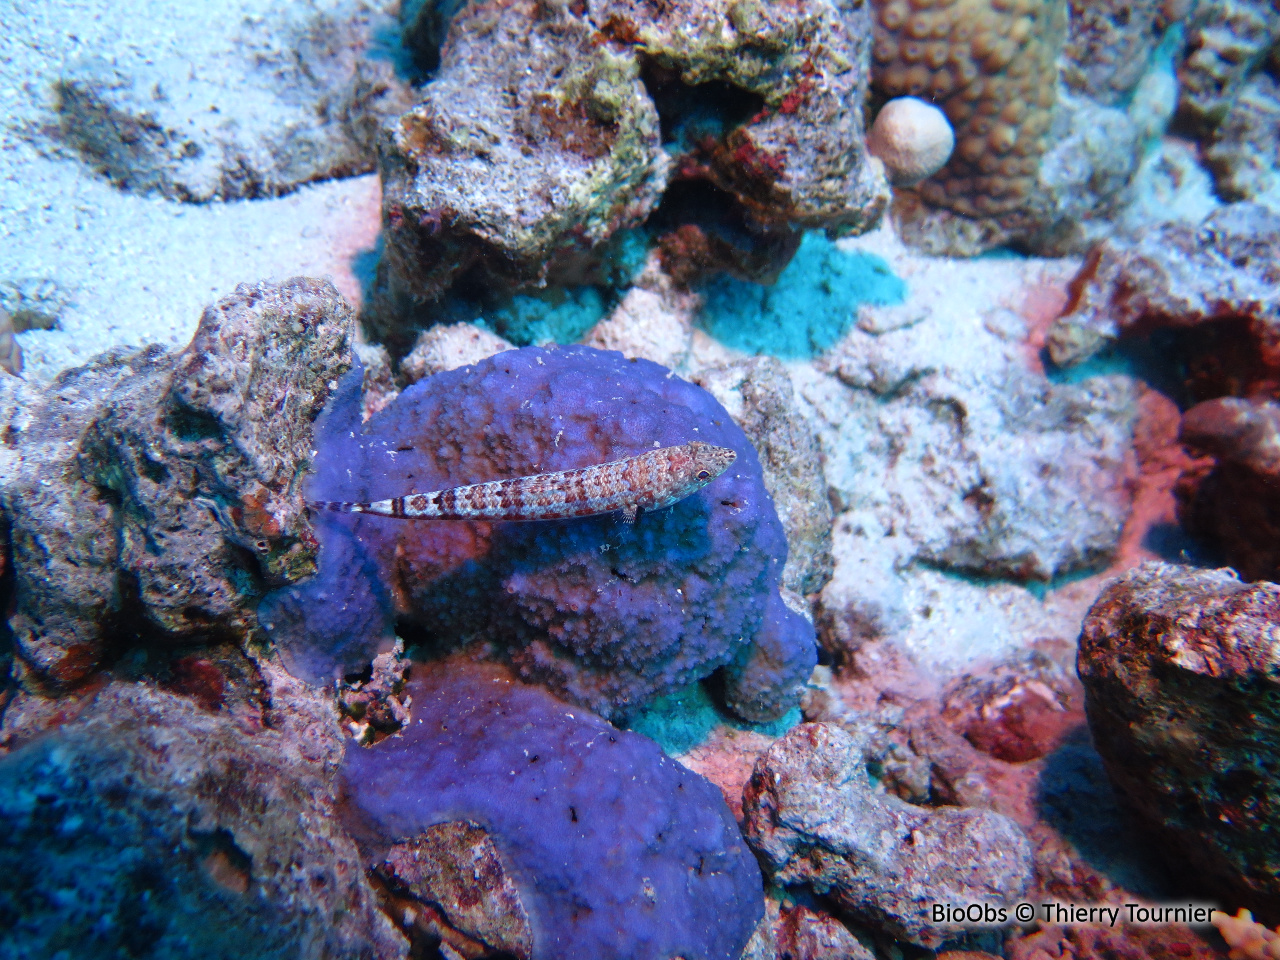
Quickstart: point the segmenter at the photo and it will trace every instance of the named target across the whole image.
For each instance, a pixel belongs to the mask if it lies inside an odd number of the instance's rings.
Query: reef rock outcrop
[[[191,960],[295,956],[400,960],[407,946],[378,906],[355,845],[337,824],[332,783],[342,746],[337,726],[329,712],[286,680],[272,691],[270,718],[204,710],[193,700],[132,683],[114,682],[96,694],[76,719],[0,758],[0,952],[7,956],[54,956],[68,951],[90,960],[129,956],[161,956]]]
[[[792,730],[761,757],[744,794],[745,835],[773,881],[785,884],[804,884],[828,896],[860,921],[915,944],[934,948],[958,929],[933,920],[933,903],[983,903],[997,909],[1024,896],[1033,881],[1032,848],[1015,822],[991,811],[962,808],[931,809],[914,806],[874,790],[866,770],[866,742],[835,723],[805,723]]]
[[[1112,582],[1091,608],[1081,633],[1078,663],[1093,740],[1122,799],[1150,832],[1180,877],[1193,878],[1212,895],[1253,909],[1271,924],[1280,916],[1280,813],[1280,721],[1276,708],[1280,678],[1280,646],[1275,625],[1280,619],[1280,588],[1271,583],[1243,584],[1233,573],[1148,563]]]
[[[488,934],[493,947],[502,939],[510,952],[540,960],[608,957],[661,960],[673,956],[737,960],[764,911],[759,871],[716,787],[664,755],[655,743],[558,700],[545,691],[519,683],[498,666],[448,662],[416,669],[407,689],[413,700],[413,719],[400,736],[348,754],[342,772],[348,816],[371,863],[396,878],[417,871],[420,894],[443,884],[403,861],[410,848],[437,825],[466,819],[492,841],[499,863],[487,872],[509,876],[519,907],[511,906],[506,933]],[[434,891],[431,902],[449,901]]]
[[[748,435],[761,458],[764,479],[787,535],[789,556],[783,572],[783,586],[800,595],[817,593],[830,580],[835,561],[831,554],[831,529],[833,518],[816,439],[807,421],[797,412],[794,388],[784,366],[772,357],[759,357],[700,371],[693,379],[718,399]]]
[[[370,319],[383,334],[397,335],[403,324],[470,270],[505,287],[568,281],[583,276],[604,241],[651,215],[671,180],[697,182],[769,246],[778,231],[789,237],[797,226],[858,233],[874,225],[887,203],[887,186],[877,164],[868,163],[861,126],[869,50],[866,6],[812,0],[782,8],[750,2],[679,3],[658,8],[623,0],[597,0],[579,7],[529,2],[469,5],[454,18],[435,79],[423,89],[423,101],[390,125],[381,150],[387,244]]]
[[[1046,347],[1053,362],[1064,367],[1081,361],[1127,333],[1143,334],[1159,328],[1186,328],[1227,320],[1246,323],[1262,365],[1280,366],[1280,216],[1257,204],[1237,203],[1216,210],[1200,224],[1168,223],[1134,238],[1112,237],[1097,245],[1073,282],[1072,302],[1049,331]]]
[[[0,501],[10,528],[15,578],[11,626],[22,660],[46,681],[62,687],[76,683],[99,665],[111,639],[124,631],[178,643],[257,634],[255,605],[266,590],[307,576],[314,569],[315,544],[303,511],[299,485],[311,457],[313,423],[351,362],[352,310],[329,283],[297,278],[282,284],[245,285],[206,311],[190,346],[178,353],[117,351],[60,376],[43,394],[10,378],[3,383],[4,454],[0,461]]]
[[[1187,54],[1179,66],[1180,111],[1186,119],[1204,128],[1214,126],[1224,118],[1247,81],[1280,39],[1280,10],[1269,0],[1199,0],[1192,5],[1187,24]]]
[[[1212,170],[1218,195],[1230,201],[1253,200],[1268,203],[1275,209],[1280,202],[1280,83],[1268,73],[1260,72],[1251,78],[1215,129],[1204,154],[1205,163]]]
[[[777,590],[786,556],[786,541],[749,440],[708,393],[649,362],[581,347],[506,351],[472,366],[436,375],[410,387],[389,407],[360,427],[355,395],[338,401],[327,417],[309,493],[317,500],[367,501],[491,480],[578,468],[696,439],[729,447],[739,454],[733,468],[698,493],[627,525],[612,515],[532,523],[405,520],[326,513],[316,518],[322,546],[318,577],[277,592],[262,607],[261,617],[297,673],[321,681],[337,669],[361,669],[390,637],[392,622],[427,632],[437,643],[466,644],[480,657],[510,660],[525,677],[608,716],[626,716],[652,697],[726,668],[724,691],[728,706],[753,720],[779,716],[794,705],[816,659],[811,624],[785,606]]]

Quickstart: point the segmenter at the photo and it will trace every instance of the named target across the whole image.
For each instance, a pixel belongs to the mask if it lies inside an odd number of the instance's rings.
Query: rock
[[[794,388],[785,368],[777,359],[762,357],[740,361],[730,365],[700,371],[692,379],[718,399],[751,440],[761,458],[764,481],[788,537],[788,558],[782,581],[786,588],[803,595],[817,593],[830,579],[834,563],[831,552],[831,530],[833,516],[826,489],[817,442],[810,425],[797,410]]]
[[[417,901],[438,907],[453,928],[488,950],[512,955],[520,960],[530,960],[533,954],[533,933],[519,893],[498,850],[486,831],[474,822],[465,820],[442,823],[428,827],[412,839],[392,845],[381,870],[392,882],[403,886]]]
[[[15,330],[12,315],[0,306],[0,367],[10,374],[17,375],[21,374],[23,367],[22,351],[14,336]]]
[[[241,16],[227,19],[219,7],[192,8],[176,34],[150,35],[140,42],[126,28],[119,48],[68,65],[55,87],[60,139],[75,149],[94,168],[122,188],[195,203],[279,195],[312,181],[367,172],[374,168],[374,139],[381,120],[401,113],[414,99],[407,83],[397,77],[379,38],[395,31],[395,14],[383,0],[320,0],[297,14],[265,0],[248,0]]]
[[[773,882],[806,885],[826,895],[858,920],[895,937],[933,949],[958,928],[933,921],[930,910],[935,903],[985,903],[997,908],[1022,898],[1033,880],[1031,847],[1014,822],[988,810],[919,808],[874,791],[865,768],[864,742],[833,723],[801,724],[772,746],[759,762],[744,795],[745,833]]]
[[[1179,518],[1186,530],[1221,551],[1223,558],[1247,580],[1280,580],[1280,457],[1276,456],[1280,437],[1280,405],[1269,401],[1223,398],[1194,405],[1184,416],[1178,438],[1194,453],[1213,457],[1212,463],[1193,467],[1184,472],[1178,481]]]
[[[716,787],[670,759],[649,739],[620,729],[535,687],[516,682],[503,668],[454,661],[416,668],[408,686],[414,704],[412,721],[399,736],[347,754],[342,776],[348,802],[346,818],[359,826],[364,852],[373,864],[389,864],[398,878],[410,877],[454,921],[487,943],[506,942],[513,952],[540,960],[615,957],[660,960],[675,956],[737,960],[763,913],[760,873]],[[457,828],[459,818],[482,824],[497,857],[470,827]]]
[[[503,351],[514,349],[514,345],[487,330],[469,323],[431,326],[419,336],[413,348],[399,363],[400,376],[410,385],[435,374],[471,365]]]
[[[774,925],[779,960],[873,960],[874,954],[865,946],[836,918],[801,905],[780,909]]]
[[[313,423],[351,360],[352,311],[328,282],[298,279],[279,284],[241,285],[233,295],[206,310],[190,347],[172,355],[153,347],[138,353],[116,352],[58,377],[43,396],[10,391],[6,466],[0,476],[0,499],[12,531],[16,583],[12,626],[20,655],[44,680],[64,687],[80,681],[97,666],[113,638],[141,633],[165,643],[247,638],[258,633],[255,607],[265,589],[304,577],[314,569],[315,546],[297,485],[311,458]]]
[[[584,344],[602,350],[617,350],[627,357],[646,359],[678,371],[689,357],[694,316],[700,303],[699,296],[677,287],[664,269],[660,257],[654,253],[649,259],[635,284],[626,294],[610,316],[593,327],[582,340]]]
[[[900,569],[906,556],[947,569],[1021,580],[1049,580],[1071,570],[1094,567],[1112,555],[1132,499],[1126,480],[1132,469],[1130,448],[1136,396],[1133,382],[1121,377],[1096,377],[1077,384],[1053,384],[1027,370],[1014,335],[992,335],[1000,322],[1022,327],[1022,319],[1005,314],[951,326],[924,320],[882,332],[854,328],[822,362],[849,391],[811,391],[818,402],[827,480],[845,506],[856,507],[860,524],[872,523],[909,542],[896,562]]]
[[[1277,829],[1280,732],[1275,717],[1280,651],[1275,625],[1280,615],[1280,588],[1271,583],[1244,584],[1231,573],[1148,562],[1109,584],[1090,611],[1081,634],[1078,670],[1085,689],[1090,728],[1112,783],[1177,874],[1226,902],[1254,909],[1267,923],[1275,923],[1280,895],[1280,833]]]
[[[387,350],[380,345],[373,345],[357,341],[353,345],[353,351],[363,368],[361,420],[366,420],[386,407],[395,399],[399,392],[392,369],[391,359]]]
[[[769,226],[823,229],[835,234],[862,233],[876,225],[887,203],[887,185],[878,166],[867,162],[862,113],[868,90],[871,21],[868,3],[839,0],[805,0],[789,6],[734,0],[713,0],[709,3],[686,0],[656,10],[639,0],[596,0],[589,13],[600,28],[651,62],[650,81],[674,153],[673,181],[710,186],[744,214],[749,232],[767,235]]]
[[[55,956],[73,942],[76,956],[95,960],[127,955],[184,958],[260,958],[286,956],[404,958],[407,946],[382,913],[364,875],[356,846],[338,826],[333,807],[332,778],[342,747],[332,716],[299,701],[307,696],[284,686],[271,686],[271,714],[291,717],[294,725],[264,727],[260,719],[204,710],[194,701],[132,683],[113,682],[100,691],[75,720],[0,759],[0,902],[4,903],[0,951],[8,956]]]
[[[968,675],[950,686],[943,698],[942,718],[981,752],[1007,763],[1022,763],[1049,755],[1065,738],[1077,724],[1080,707],[1078,687],[1057,662],[1039,651],[1031,651],[1013,660],[1004,662],[979,675]]]
[[[739,453],[733,470],[670,508],[643,512],[631,526],[610,515],[533,523],[404,521],[353,514],[326,514],[316,519],[323,546],[318,576],[273,594],[259,612],[292,669],[316,682],[361,669],[391,640],[393,620],[427,629],[441,644],[468,646],[477,657],[513,662],[524,676],[606,716],[626,717],[652,698],[731,666],[724,688],[727,705],[756,721],[766,709],[774,719],[793,707],[816,659],[811,623],[784,605],[778,591],[787,545],[749,440],[710,395],[654,364],[584,347],[509,350],[469,367],[436,375],[409,388],[386,411],[359,427],[357,395],[335,401],[322,438],[310,495],[319,500],[365,501],[495,479],[580,468],[695,439],[730,447]]]
[[[860,110],[867,90],[868,22],[865,4],[812,0],[788,9],[716,0],[712,5],[684,3],[656,12],[630,0],[599,0],[578,8],[525,3],[463,9],[453,20],[436,78],[423,89],[424,101],[392,125],[381,149],[387,243],[370,320],[384,337],[407,339],[405,327],[420,322],[421,303],[439,298],[468,270],[497,288],[575,282],[608,252],[603,245],[627,226],[639,225],[654,211],[671,177],[706,199],[711,221],[728,220],[771,249],[780,237],[784,264],[798,226],[859,233],[876,224],[889,199],[881,168],[867,161]],[[683,225],[702,232],[691,206],[673,201],[671,231]],[[661,142],[660,112],[675,156],[669,156]]]
[[[657,111],[645,91],[634,56],[597,35],[590,21],[569,8],[526,2],[465,7],[454,19],[436,78],[421,90],[421,102],[388,127],[380,149],[386,250],[379,266],[379,290],[371,318],[382,335],[396,330],[413,303],[439,298],[462,272],[475,267],[489,272],[495,283],[521,285],[546,281],[557,264],[607,240],[620,228],[640,223],[656,205],[667,179],[667,158],[660,147]]]
[[[1186,46],[1187,52],[1178,69],[1179,88],[1181,93],[1180,110],[1187,120],[1203,129],[1212,128],[1224,118],[1247,80],[1261,64],[1270,50],[1280,39],[1280,11],[1268,0],[1197,0],[1187,23]]]
[[[1280,204],[1280,148],[1280,83],[1266,72],[1260,72],[1250,79],[1215,130],[1204,155],[1205,163],[1213,173],[1217,192],[1225,199],[1231,201],[1251,200],[1266,203],[1275,211]]]
[[[1129,333],[1145,333],[1162,328],[1182,329],[1223,320],[1244,321],[1265,366],[1280,367],[1280,230],[1280,216],[1257,204],[1237,203],[1215,210],[1199,225],[1170,222],[1132,238],[1113,237],[1102,242],[1093,250],[1073,283],[1073,298],[1066,312],[1051,327],[1045,344],[1052,361],[1059,366],[1071,366],[1093,355],[1109,343]]]
[[[891,182],[898,186],[911,186],[934,175],[948,162],[955,145],[955,136],[945,114],[935,106],[913,97],[898,97],[889,101],[881,108],[868,135],[868,151],[885,164]]]
[[[1084,94],[1102,105],[1113,106],[1121,102],[1138,84],[1166,30],[1180,12],[1166,0],[1069,0],[1068,32],[1063,53],[1063,79],[1072,91]]]

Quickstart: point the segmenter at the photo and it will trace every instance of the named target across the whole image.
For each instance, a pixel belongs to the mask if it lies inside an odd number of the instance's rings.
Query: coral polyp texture
[[[326,418],[309,493],[316,500],[369,501],[472,483],[575,469],[695,440],[733,449],[738,458],[722,476],[669,508],[642,513],[630,526],[617,515],[528,523],[396,519],[326,512],[315,519],[322,546],[319,576],[271,597],[259,613],[296,669],[316,679],[338,668],[359,670],[389,636],[393,618],[447,644],[468,644],[477,656],[504,659],[566,698],[612,716],[626,715],[657,694],[726,668],[727,704],[751,719],[776,717],[792,706],[815,660],[812,626],[780,602],[778,590],[787,551],[783,529],[764,485],[756,451],[713,397],[653,363],[582,347],[507,351],[479,363],[428,378],[405,390],[390,406],[361,426],[353,397],[335,405]]]
[[[946,168],[918,188],[927,203],[970,217],[986,217],[1021,210],[1035,193],[1039,160],[1046,150],[1056,96],[1057,58],[1065,36],[1066,6],[1059,0],[876,0],[874,8],[873,86],[886,97],[916,96],[941,106],[955,131],[956,149]]]
[[[622,730],[537,688],[519,683],[497,666],[449,662],[416,668],[407,688],[413,702],[412,719],[400,735],[367,749],[349,750],[341,772],[349,808],[368,861],[401,880],[406,872],[398,857],[436,824],[470,821],[470,833],[485,832],[496,848],[501,869],[512,880],[528,933],[508,940],[533,947],[518,954],[537,960],[625,960],[737,960],[763,912],[760,873],[717,787],[664,755],[648,738]]]
[[[885,104],[877,115],[868,137],[868,150],[884,163],[894,185],[911,186],[935,174],[948,162],[955,145],[954,133],[946,116],[940,109],[915,97],[898,97]]]

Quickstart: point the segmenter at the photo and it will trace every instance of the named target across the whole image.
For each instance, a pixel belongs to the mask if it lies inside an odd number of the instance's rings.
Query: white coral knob
[[[913,97],[900,97],[888,101],[879,112],[867,138],[869,151],[883,162],[892,184],[899,186],[910,186],[932,176],[948,162],[955,144],[954,132],[945,114],[935,106]]]

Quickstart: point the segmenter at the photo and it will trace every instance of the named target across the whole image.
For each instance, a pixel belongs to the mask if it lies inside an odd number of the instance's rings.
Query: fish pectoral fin
[[[639,509],[638,505],[634,504],[630,504],[622,507],[623,519],[625,523],[630,524],[636,520]]]

